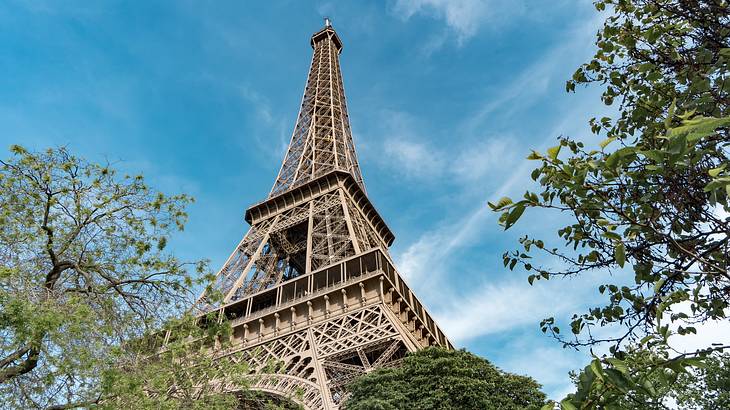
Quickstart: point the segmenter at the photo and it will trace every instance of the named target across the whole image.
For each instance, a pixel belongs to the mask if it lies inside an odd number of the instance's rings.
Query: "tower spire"
[[[330,22],[329,18],[325,17],[325,27],[311,37],[310,42],[314,50],[313,56],[299,113],[285,158],[269,196],[270,198],[334,170],[340,170],[350,173],[358,184],[364,189],[363,181],[354,146],[348,115],[339,58],[343,44]]]

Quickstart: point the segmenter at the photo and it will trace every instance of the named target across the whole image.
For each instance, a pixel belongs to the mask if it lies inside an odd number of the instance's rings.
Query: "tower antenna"
[[[329,17],[325,16],[324,19],[325,27],[330,27],[332,26],[331,21]]]

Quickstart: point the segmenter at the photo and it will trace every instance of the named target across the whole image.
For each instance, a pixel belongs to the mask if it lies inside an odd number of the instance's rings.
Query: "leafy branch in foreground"
[[[579,387],[573,400],[583,404],[613,402],[614,406],[624,410],[661,410],[677,408],[698,410],[728,408],[730,404],[730,356],[726,354],[712,354],[703,359],[676,357],[670,360],[670,354],[665,347],[657,351],[635,349],[628,351],[624,360],[610,359],[611,368],[604,368],[600,360],[595,360],[578,375],[574,375],[574,381]],[[631,382],[624,382],[625,377]],[[683,359],[690,363],[682,363]]]
[[[618,399],[633,389],[652,396],[639,375],[621,370],[642,367],[639,358],[667,357],[647,365],[651,372],[666,372],[674,378],[688,367],[700,365],[711,352],[728,347],[710,342],[693,352],[672,352],[670,338],[698,332],[698,324],[726,319],[730,293],[728,262],[730,226],[730,171],[728,147],[730,143],[730,16],[726,0],[602,0],[594,2],[598,10],[610,13],[597,37],[594,59],[580,67],[566,86],[572,92],[579,85],[596,84],[603,87],[602,101],[607,105],[618,104],[618,118],[591,118],[591,131],[606,138],[595,150],[572,138],[560,138],[559,144],[543,154],[534,151],[527,159],[541,161],[531,177],[542,186],[539,192],[527,192],[520,201],[504,198],[489,206],[501,214],[500,223],[509,230],[529,207],[567,214],[573,221],[558,231],[562,246],[549,246],[545,240],[528,235],[520,239],[521,249],[504,254],[504,264],[512,270],[519,266],[529,271],[529,283],[597,271],[606,273],[604,282],[595,285],[608,300],[571,319],[569,337],[549,318],[542,321],[542,328],[570,348],[590,347],[604,343],[609,346],[610,355],[598,358],[582,374],[577,393],[563,401],[563,408],[619,408]],[[633,272],[633,281],[616,282],[608,275],[619,272]],[[535,263],[537,254],[548,257],[558,269]],[[647,357],[628,353],[634,351],[647,351]]]
[[[101,387],[102,395],[97,407],[104,409],[118,409],[122,408],[139,409],[214,409],[218,410],[237,409],[241,401],[240,395],[231,392],[244,391],[250,383],[250,369],[244,360],[221,359],[215,352],[224,350],[230,346],[231,328],[227,322],[218,322],[212,314],[202,327],[199,318],[184,315],[179,319],[170,320],[162,331],[151,333],[125,344],[113,352],[112,361],[102,374]]]
[[[76,157],[63,148],[36,153],[14,145],[11,159],[0,161],[0,400],[13,408],[65,408],[86,407],[104,400],[101,379],[118,366],[114,361],[125,356],[120,347],[160,328],[166,320],[182,313],[192,302],[191,288],[210,279],[203,273],[205,262],[186,263],[165,251],[168,238],[175,230],[182,230],[187,216],[183,209],[192,199],[184,195],[168,196],[150,190],[141,176],[120,176],[107,165],[93,164]]]

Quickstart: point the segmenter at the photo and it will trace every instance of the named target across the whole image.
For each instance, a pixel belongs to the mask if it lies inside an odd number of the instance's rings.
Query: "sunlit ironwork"
[[[257,375],[253,388],[269,393],[288,397],[309,409],[337,409],[346,397],[348,383],[358,376],[379,367],[397,365],[407,352],[433,345],[452,346],[395,269],[387,250],[395,238],[367,196],[356,155],[348,117],[339,59],[343,44],[327,19],[324,28],[312,36],[313,57],[300,110],[288,150],[268,199],[247,209],[245,219],[252,226],[217,275],[215,289],[225,296],[222,306],[212,305],[204,293],[195,306],[202,312],[218,310],[230,319],[234,329],[234,349],[221,355],[231,359],[248,361]]]

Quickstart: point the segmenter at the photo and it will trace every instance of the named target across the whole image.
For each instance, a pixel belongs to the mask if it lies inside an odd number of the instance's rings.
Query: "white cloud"
[[[492,114],[499,111],[501,117],[507,118],[518,111],[527,109],[548,93],[562,90],[564,82],[572,73],[579,63],[586,59],[595,47],[593,34],[597,31],[602,22],[601,15],[595,17],[566,31],[565,41],[559,42],[557,46],[550,49],[534,63],[523,70],[496,95],[486,99],[484,104],[465,122],[465,128],[468,132],[473,133],[484,125]]]
[[[405,22],[416,15],[423,15],[443,21],[446,26],[445,32],[438,32],[427,40],[421,51],[428,55],[442,46],[449,34],[453,34],[459,47],[476,34],[483,28],[500,29],[509,24],[518,24],[523,27],[527,27],[529,21],[539,21],[543,19],[554,11],[564,11],[566,5],[575,15],[585,9],[595,11],[582,2],[573,0],[553,0],[550,8],[545,8],[543,3],[537,2],[539,6],[534,5],[528,0],[513,0],[509,1],[489,0],[395,0],[390,12]]]
[[[465,217],[455,223],[449,224],[426,233],[397,257],[399,270],[409,281],[425,293],[428,293],[441,287],[440,279],[444,277],[451,257],[455,251],[473,240],[478,232],[486,225],[486,221],[491,215],[486,206],[480,206],[472,212],[467,213]],[[424,275],[428,275],[428,281],[422,280]]]
[[[488,1],[482,0],[397,0],[393,9],[393,13],[405,20],[410,19],[414,14],[424,13],[444,20],[449,28],[455,32],[459,44],[476,34],[480,24],[485,19],[489,12]]]
[[[424,143],[409,140],[401,136],[395,136],[384,141],[384,153],[400,171],[411,177],[422,178],[427,178],[435,176],[442,172],[443,162],[438,152],[437,152]]]
[[[380,123],[386,128],[382,131],[387,136],[382,143],[382,151],[378,150],[378,154],[383,153],[384,157],[377,156],[378,160],[386,160],[385,165],[411,178],[424,179],[437,177],[442,173],[445,165],[443,157],[446,153],[441,151],[418,138],[419,133],[415,129],[415,120],[407,113],[389,110],[378,113],[381,119]]]
[[[410,178],[440,182],[444,179],[463,184],[468,185],[491,175],[506,163],[513,162],[519,150],[516,146],[515,139],[510,136],[493,137],[479,142],[466,141],[455,146],[451,145],[440,147],[436,147],[424,141],[419,141],[411,136],[414,132],[402,130],[383,140],[383,152],[390,168],[395,172],[401,173]]]
[[[708,321],[694,326],[697,330],[697,334],[691,334],[682,336],[678,335],[670,337],[669,341],[669,345],[679,353],[689,353],[708,348],[714,343],[720,343],[724,345],[730,345],[730,322],[725,321]]]
[[[419,133],[415,129],[415,120],[408,113],[391,110],[384,110],[377,113],[378,119],[377,123],[384,127],[378,133],[386,136],[379,145],[382,144],[373,158],[389,168],[396,170],[407,177],[419,179],[432,178],[441,174],[443,169],[443,157],[444,153],[431,146],[418,137]],[[362,138],[357,140],[356,144],[361,140],[365,142],[376,138]],[[363,145],[359,148],[364,148],[363,153],[368,153],[368,145]]]
[[[506,163],[513,162],[519,150],[512,136],[495,136],[477,141],[468,140],[455,143],[431,144],[422,138],[418,138],[419,133],[415,124],[415,120],[404,113],[388,111],[382,114],[386,128],[384,132],[387,136],[382,143],[382,149],[377,152],[385,154],[376,160],[386,163],[384,165],[408,178],[419,179],[423,182],[441,182],[445,179],[466,185],[490,176]]]
[[[284,156],[290,141],[290,136],[287,132],[290,120],[273,114],[270,101],[248,85],[236,85],[241,97],[248,102],[258,120],[254,124],[258,124],[261,131],[254,134],[259,147],[272,157],[278,160]],[[278,144],[271,144],[271,135],[272,131],[278,138]]]
[[[531,286],[521,274],[519,278],[484,284],[480,288],[442,308],[435,314],[440,324],[450,338],[461,343],[477,337],[493,334],[498,334],[518,328],[537,326],[540,320],[551,315],[562,315],[580,308],[581,301],[594,286],[588,281],[577,281],[556,280],[541,282]]]
[[[515,139],[508,136],[505,137],[491,138],[479,143],[471,144],[461,149],[452,165],[451,172],[469,182],[480,179],[489,175],[506,164],[514,163],[517,157],[516,152],[521,151],[516,146]]]
[[[518,343],[511,346],[513,353],[500,363],[500,368],[507,371],[518,374],[527,374],[535,379],[544,386],[544,390],[548,393],[549,399],[560,400],[570,393],[576,391],[569,379],[569,372],[583,367],[587,362],[574,352],[554,345],[537,347],[524,343]]]

